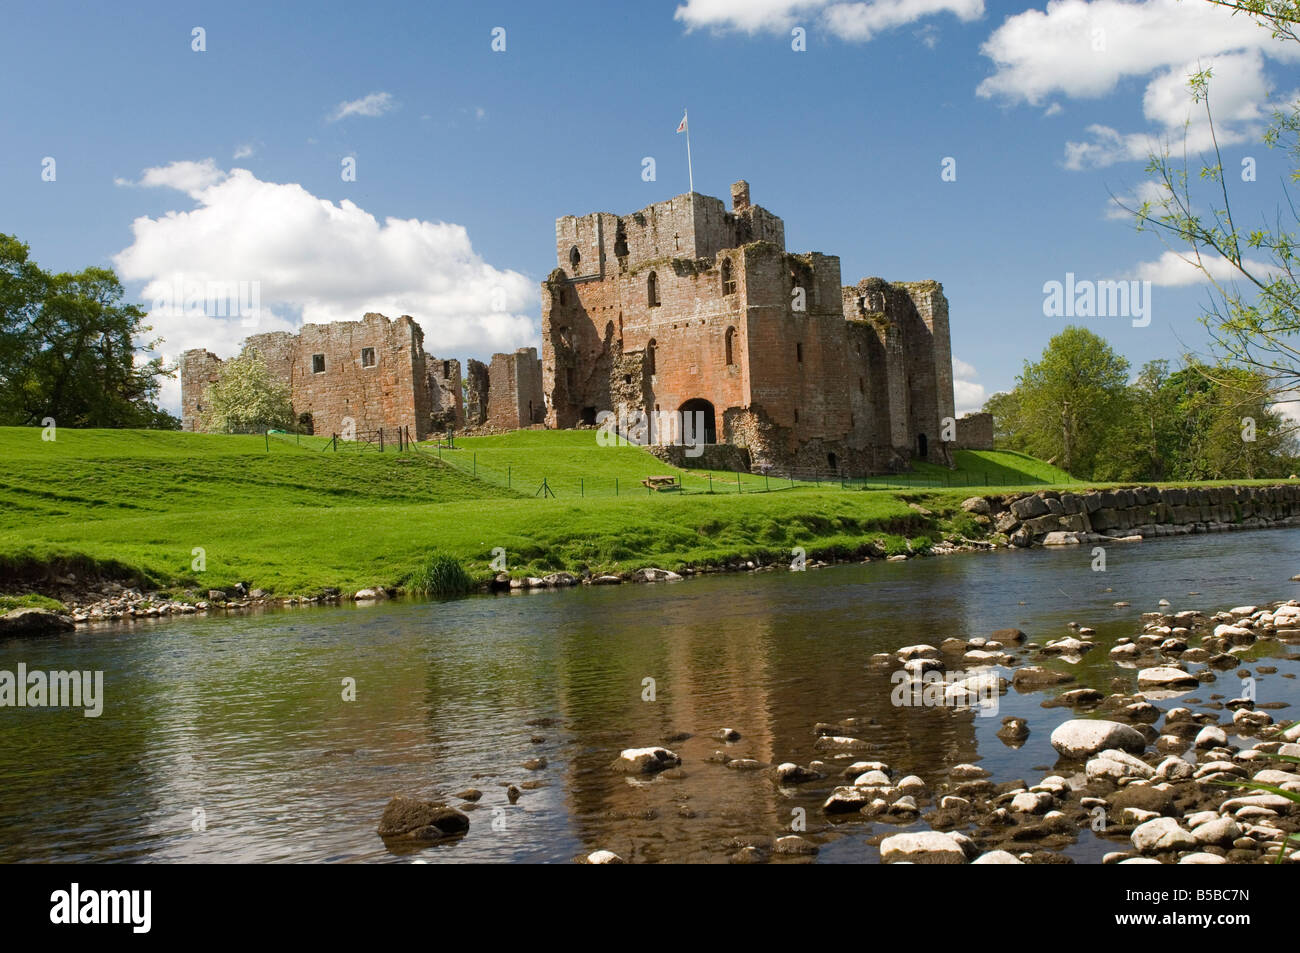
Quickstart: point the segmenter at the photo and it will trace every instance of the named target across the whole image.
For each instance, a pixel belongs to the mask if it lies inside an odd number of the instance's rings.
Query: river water
[[[0,861],[480,861],[563,862],[602,847],[633,861],[725,861],[745,839],[786,833],[801,806],[820,862],[877,862],[869,837],[894,828],[860,819],[828,825],[819,808],[833,781],[779,790],[765,771],[735,771],[704,759],[716,749],[770,763],[815,759],[813,723],[868,716],[880,723],[867,736],[880,747],[866,757],[937,783],[955,763],[978,762],[999,781],[1023,778],[1034,784],[1057,762],[1047,736],[1070,710],[1039,707],[1048,694],[1007,692],[996,716],[890,704],[889,671],[868,665],[872,653],[1018,626],[1039,642],[1068,634],[1070,620],[1094,627],[1101,647],[1072,668],[1081,684],[1111,692],[1116,676],[1132,691],[1136,672],[1114,667],[1104,650],[1166,597],[1175,609],[1217,609],[1300,595],[1300,532],[1278,530],[1156,540],[1109,547],[1105,572],[1092,571],[1089,547],[962,555],[791,572],[707,576],[672,584],[602,587],[457,600],[279,611],[249,616],[152,622],[0,644],[0,670],[103,670],[104,711],[89,719],[78,709],[0,708]],[[383,807],[394,794],[442,800],[471,785],[483,791],[466,838],[409,852],[390,852],[375,832]],[[680,777],[630,780],[608,768],[621,748],[654,744],[685,731],[694,736],[668,745],[684,759]],[[1248,653],[1280,668],[1258,679],[1259,701],[1300,702],[1294,647],[1265,642]],[[1019,750],[1004,745],[994,734],[1008,714],[1029,718],[1033,734]],[[1085,832],[1068,854],[1090,862],[1117,845]],[[741,732],[741,740],[726,746],[709,735],[725,725]],[[1232,698],[1236,683],[1229,672],[1217,690]],[[516,805],[507,803],[507,784],[524,789]],[[345,679],[355,679],[355,700],[344,700]],[[522,763],[541,756],[547,767],[527,771]]]

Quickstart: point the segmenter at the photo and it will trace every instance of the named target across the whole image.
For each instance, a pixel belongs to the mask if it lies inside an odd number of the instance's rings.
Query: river
[[[1039,707],[1048,694],[1007,692],[996,717],[891,705],[889,671],[869,666],[871,654],[1016,626],[1040,642],[1067,634],[1070,620],[1096,628],[1099,648],[1074,667],[1080,684],[1111,692],[1116,676],[1135,688],[1135,670],[1115,669],[1105,651],[1118,636],[1137,634],[1140,614],[1168,598],[1174,609],[1209,609],[1300,596],[1300,532],[1277,530],[1155,540],[1109,547],[1106,572],[1093,572],[1089,547],[961,555],[790,572],[706,576],[671,584],[594,587],[464,599],[277,611],[224,618],[187,618],[79,631],[66,637],[0,643],[0,670],[103,670],[104,710],[94,719],[75,709],[0,708],[0,862],[28,861],[478,861],[563,862],[601,847],[632,861],[725,861],[747,837],[781,835],[803,807],[820,862],[877,862],[870,836],[899,828],[863,820],[828,824],[818,808],[832,781],[779,791],[765,771],[735,771],[703,759],[716,749],[770,763],[813,760],[814,722],[873,717],[871,758],[934,783],[956,763],[976,761],[999,781],[1023,778],[1034,784],[1057,762],[1047,736],[1070,710]],[[390,852],[374,831],[391,795],[446,799],[471,785],[484,791],[465,838],[411,852]],[[682,777],[630,780],[608,769],[621,748],[654,744],[683,731],[694,736],[668,745],[684,758]],[[1278,673],[1258,677],[1259,701],[1300,702],[1294,649],[1275,642],[1256,645],[1247,656],[1277,655]],[[1004,714],[1028,718],[1033,734],[1018,750],[994,736]],[[1084,832],[1069,855],[1092,862],[1117,845]],[[723,726],[739,730],[741,740],[726,746],[709,735]],[[1231,675],[1194,696],[1234,691]],[[524,788],[517,804],[507,803],[505,784]],[[355,679],[355,700],[344,700],[346,679]],[[543,757],[546,767],[527,771],[522,762]]]

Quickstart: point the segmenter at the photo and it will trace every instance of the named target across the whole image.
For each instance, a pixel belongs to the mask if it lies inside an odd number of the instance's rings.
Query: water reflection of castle
[[[722,594],[711,580],[673,593],[687,598],[655,600],[655,618],[625,610],[604,625],[578,624],[561,632],[557,705],[577,756],[564,765],[566,796],[573,831],[584,846],[611,849],[628,860],[722,859],[732,838],[788,834],[795,807],[805,808],[809,831],[827,823],[819,807],[841,770],[857,759],[888,762],[897,777],[915,773],[931,784],[942,769],[976,758],[975,715],[949,708],[895,707],[891,702],[891,670],[867,666],[873,652],[897,646],[897,630],[878,616],[872,623],[889,636],[863,635],[861,622],[846,623],[843,612],[829,610],[822,620],[790,605],[783,588],[726,586]],[[628,781],[607,767],[621,748],[661,743],[681,731],[695,736],[667,744],[683,758],[682,777]],[[769,764],[820,758],[832,766],[825,781],[781,792],[767,771],[734,770],[705,760],[715,750]],[[850,733],[879,747],[840,759],[814,751],[814,724],[850,718],[876,724]],[[734,745],[711,738],[711,732],[724,726],[742,732]],[[655,678],[656,701],[642,701],[642,678]],[[727,615],[716,614],[716,604],[726,598]]]

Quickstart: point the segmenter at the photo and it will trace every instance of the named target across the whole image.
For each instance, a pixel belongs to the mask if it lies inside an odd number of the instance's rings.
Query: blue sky
[[[687,190],[684,142],[674,129],[688,106],[697,191],[726,198],[731,181],[748,179],[754,201],[784,217],[789,250],[838,254],[845,284],[866,276],[941,280],[950,301],[961,410],[1003,388],[1064,324],[1086,323],[1136,364],[1204,345],[1197,318],[1209,290],[1109,207],[1109,194],[1131,194],[1143,181],[1147,143],[1168,135],[1181,143],[1190,106],[1182,90],[1190,64],[1213,65],[1220,137],[1230,175],[1247,155],[1256,160],[1256,182],[1232,184],[1250,220],[1277,207],[1286,157],[1257,142],[1272,102],[1295,97],[1296,55],[1241,16],[1232,21],[1202,0],[1078,0],[1036,5],[975,0],[671,0],[640,3],[28,4],[8,10],[0,51],[13,90],[0,110],[0,231],[16,234],[46,268],[114,265],[146,307],[177,277],[259,282],[263,316],[255,328],[233,320],[154,309],[167,357],[195,345],[230,354],[244,334],[375,311],[413,314],[425,326],[427,350],[440,356],[478,356],[539,341],[538,283],[554,266],[554,218],[599,210],[626,213]],[[1086,279],[1152,279],[1151,323],[1137,328],[1128,317],[1045,318],[1043,285],[1069,272]],[[940,177],[945,156],[956,160],[955,182]],[[646,156],[656,159],[656,181],[641,178]],[[491,49],[496,27],[505,28],[505,51]],[[1195,120],[1186,132],[1198,146],[1205,127]],[[204,29],[205,51],[192,50],[194,28]],[[45,158],[55,159],[54,181],[42,180]],[[355,160],[355,182],[340,175],[348,158]],[[793,50],[795,28],[803,29],[807,49]]]

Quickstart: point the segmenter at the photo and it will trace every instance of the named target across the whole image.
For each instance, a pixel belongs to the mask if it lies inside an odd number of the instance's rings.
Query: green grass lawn
[[[677,471],[638,447],[598,447],[593,431],[529,431],[457,440],[460,450],[439,452],[431,445],[403,453],[346,446],[336,452],[325,438],[202,435],[172,432],[59,430],[56,442],[44,442],[39,429],[0,428],[0,579],[61,567],[133,576],[161,588],[217,588],[241,581],[280,594],[304,594],[330,585],[349,591],[378,584],[397,585],[434,549],[454,554],[478,578],[486,577],[494,548],[504,548],[511,572],[628,570],[651,564],[673,569],[745,558],[786,559],[799,546],[811,557],[859,553],[869,546],[895,553],[964,528],[958,506],[964,491],[870,492],[773,480],[746,474],[737,494],[733,475],[716,474],[711,495],[705,471]],[[1011,453],[961,453],[958,472],[974,483],[983,472],[1031,486],[1063,475],[1043,463]],[[649,493],[639,482],[650,474],[679,474],[686,492]],[[556,495],[550,499],[534,495],[544,477]],[[191,568],[196,548],[204,553],[205,571]],[[932,512],[920,513],[908,502],[921,502]]]

